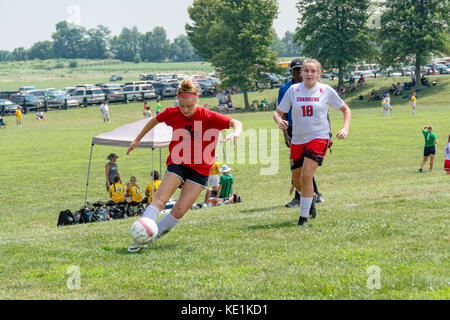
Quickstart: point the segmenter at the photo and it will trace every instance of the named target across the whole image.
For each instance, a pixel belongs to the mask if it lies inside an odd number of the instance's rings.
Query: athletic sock
[[[155,223],[159,214],[159,210],[154,206],[152,205],[148,205],[143,214],[144,219],[145,218],[149,218],[155,221]]]
[[[310,209],[314,198],[306,198],[302,197],[300,201],[300,210],[301,208],[300,215],[301,217],[306,218],[309,216]]]
[[[158,233],[157,237],[158,239],[171,230],[181,219],[177,219],[173,217],[171,213],[166,214],[163,218],[159,220],[157,224],[158,228]]]

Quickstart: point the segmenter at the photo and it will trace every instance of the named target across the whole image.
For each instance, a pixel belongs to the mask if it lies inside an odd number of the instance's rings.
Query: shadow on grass
[[[240,212],[245,213],[261,213],[270,211],[283,208],[282,205],[278,205],[280,206],[276,206],[265,208],[256,208],[244,210],[240,210]]]
[[[179,248],[180,247],[174,244],[165,244],[159,245],[161,244],[156,244],[154,245],[149,247],[142,250],[138,253],[137,254],[148,252],[175,250]],[[137,253],[130,253],[127,251],[127,247],[121,247],[119,248],[115,248],[114,251],[116,254],[127,255],[132,255]]]
[[[269,223],[257,225],[253,225],[245,227],[245,230],[255,230],[274,229],[282,229],[289,228],[298,227],[297,222],[298,221],[291,220],[293,221],[288,221],[276,223]]]

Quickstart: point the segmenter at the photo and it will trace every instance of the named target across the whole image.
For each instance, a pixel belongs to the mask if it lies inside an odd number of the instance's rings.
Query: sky
[[[187,10],[194,0],[61,0],[0,0],[0,27],[1,33],[0,50],[7,50],[11,51],[15,48],[20,47],[30,48],[37,41],[51,40],[51,36],[55,31],[56,23],[65,20],[79,24],[87,28],[93,28],[100,24],[109,27],[113,35],[119,35],[123,27],[137,27],[141,33],[153,30],[154,27],[161,26],[166,30],[168,38],[172,40],[178,36],[185,33],[184,25],[190,21]],[[287,30],[293,32],[296,28],[298,13],[295,7],[297,0],[278,0],[280,13],[273,26],[281,39]]]

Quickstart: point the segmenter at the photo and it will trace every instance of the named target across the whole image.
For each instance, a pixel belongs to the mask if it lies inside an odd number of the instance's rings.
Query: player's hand
[[[286,146],[289,148],[291,147],[291,139],[287,133],[287,131],[284,131],[284,135],[285,141]]]
[[[137,141],[133,141],[130,145],[130,146],[127,150],[126,155],[130,155],[128,154],[139,145],[139,142]]]
[[[282,120],[277,123],[279,128],[283,130],[287,130],[289,125],[288,121],[284,120]]]
[[[336,135],[336,137],[339,139],[344,139],[346,138],[348,134],[348,130],[344,129],[340,130]]]
[[[234,145],[238,137],[238,136],[233,133],[228,135],[227,135],[225,139],[224,143],[228,141],[230,141],[232,146],[233,145]]]

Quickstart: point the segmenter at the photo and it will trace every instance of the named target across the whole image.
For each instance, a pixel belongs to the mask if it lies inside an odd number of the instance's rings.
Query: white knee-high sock
[[[157,218],[159,214],[159,210],[154,206],[152,205],[148,205],[143,214],[143,217],[152,219],[153,220],[156,222]]]
[[[158,228],[158,233],[157,238],[158,238],[162,237],[165,233],[169,232],[181,219],[177,219],[173,217],[171,213],[166,214],[163,218],[159,220],[157,224]]]
[[[300,210],[301,208],[300,215],[301,217],[306,218],[310,215],[309,214],[311,207],[313,199],[314,198],[307,198],[301,197],[300,202]]]

